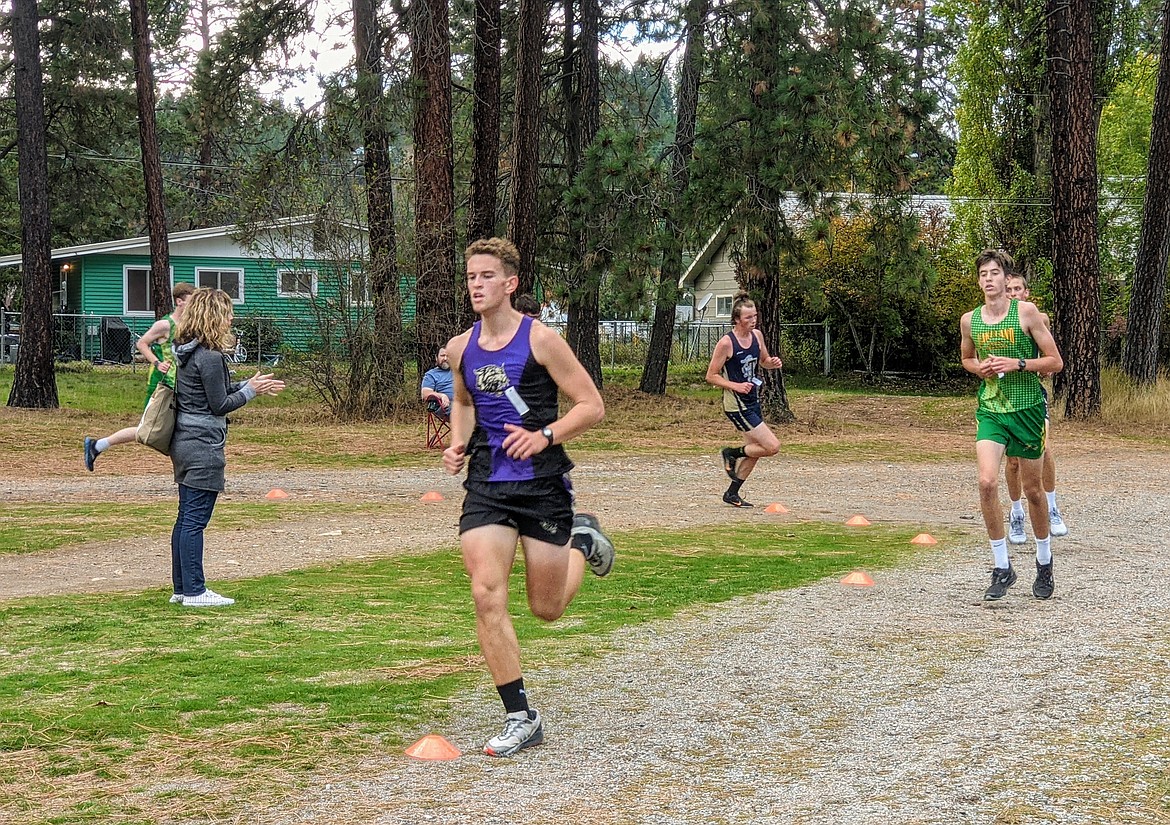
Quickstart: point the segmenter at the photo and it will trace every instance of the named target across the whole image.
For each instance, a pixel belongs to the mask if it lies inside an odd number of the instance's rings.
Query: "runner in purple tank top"
[[[470,300],[481,320],[448,343],[447,350],[455,377],[455,393],[451,409],[451,444],[442,455],[445,468],[454,475],[467,467],[466,492],[459,528],[463,561],[471,579],[479,644],[507,713],[502,733],[488,740],[483,750],[490,756],[509,756],[544,741],[541,714],[529,707],[521,671],[518,640],[508,610],[508,584],[518,541],[525,558],[527,597],[532,614],[549,622],[560,618],[580,588],[586,564],[600,577],[611,570],[615,551],[592,514],[574,514],[569,472],[573,466],[561,445],[601,421],[605,407],[596,386],[564,340],[554,331],[512,307],[511,296],[518,286],[519,253],[510,241],[495,238],[473,242],[465,252]],[[560,416],[558,397],[563,391],[572,405]]]

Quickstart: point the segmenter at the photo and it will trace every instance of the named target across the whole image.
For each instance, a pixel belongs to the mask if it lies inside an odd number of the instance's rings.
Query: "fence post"
[[[823,373],[826,378],[831,374],[831,336],[829,322],[827,318],[824,322],[824,358]]]

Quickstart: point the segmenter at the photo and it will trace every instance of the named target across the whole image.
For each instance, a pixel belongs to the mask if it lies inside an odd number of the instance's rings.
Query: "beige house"
[[[731,236],[734,228],[732,216],[728,216],[706,242],[678,283],[680,294],[691,293],[692,320],[701,322],[730,324],[733,299],[739,288],[736,278],[735,253],[742,249],[743,238]],[[948,218],[951,214],[949,198],[942,195],[912,196],[911,208],[923,218]],[[798,225],[808,222],[814,215],[795,195],[787,195],[782,206],[789,222]],[[841,193],[835,197],[842,211],[854,208],[864,209],[874,198],[868,194]]]

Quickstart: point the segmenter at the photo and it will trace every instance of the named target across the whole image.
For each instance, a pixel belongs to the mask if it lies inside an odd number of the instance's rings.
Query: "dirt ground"
[[[812,410],[804,422],[779,430],[783,448],[778,458],[762,460],[744,488],[744,496],[759,505],[780,501],[793,511],[787,516],[766,516],[761,508],[736,510],[719,501],[725,481],[713,448],[710,455],[588,455],[573,474],[580,508],[597,512],[609,531],[657,526],[671,528],[766,518],[837,520],[861,512],[871,520],[973,528],[973,538],[979,531],[971,433],[944,420],[933,430],[888,406],[870,408],[866,399],[857,400],[846,418],[883,425],[861,435],[850,433],[840,410],[829,420],[829,411]],[[262,502],[273,487],[289,492],[288,502],[389,503],[389,512],[352,519],[287,519],[250,529],[208,530],[206,565],[209,581],[219,582],[347,560],[454,547],[462,492],[458,479],[443,474],[437,454],[430,455],[429,466],[411,469],[332,471],[285,469],[241,473],[228,468],[228,487],[221,501]],[[169,544],[165,535],[83,543],[40,553],[0,556],[0,599],[25,596],[166,588],[169,582]],[[176,505],[167,459],[132,445],[103,458],[94,474],[71,468],[58,456],[9,464],[0,473],[0,503],[57,502],[158,502],[161,522],[169,523]],[[1058,442],[1060,477],[1071,490],[1088,478],[1101,483],[1100,452],[1126,449],[1136,473],[1149,476],[1166,461],[1165,450],[1128,447],[1105,433],[1074,432]],[[940,451],[955,456],[948,460],[882,462],[863,455],[806,458],[809,448],[850,437],[891,441],[912,455]],[[442,502],[420,503],[423,492],[440,491]],[[1110,480],[1123,488],[1127,479]]]

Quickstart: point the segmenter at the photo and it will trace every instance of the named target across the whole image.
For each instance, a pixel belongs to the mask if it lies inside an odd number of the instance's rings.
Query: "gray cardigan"
[[[224,353],[201,346],[197,340],[174,347],[178,367],[175,391],[177,416],[170,452],[176,482],[196,489],[221,492],[224,488],[225,448],[227,432],[227,414],[243,406],[257,394],[246,382],[232,382]]]

